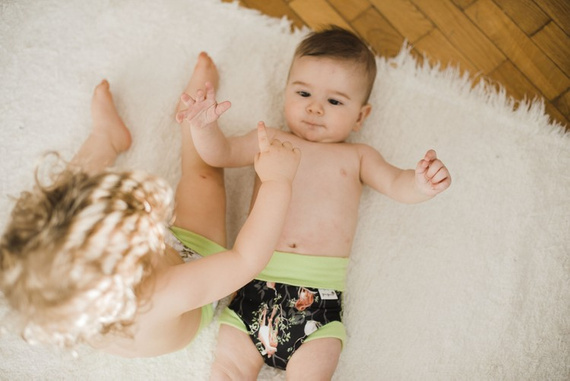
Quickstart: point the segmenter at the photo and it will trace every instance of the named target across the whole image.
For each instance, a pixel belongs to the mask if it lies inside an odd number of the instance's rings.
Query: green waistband
[[[255,278],[260,280],[269,281],[307,287],[332,289],[340,291],[344,291],[345,287],[345,277],[349,259],[347,258],[305,255],[275,251],[267,267]]]
[[[220,245],[200,235],[181,228],[175,226],[171,226],[170,229],[175,237],[184,245],[189,248],[195,251],[203,257],[227,250],[227,249]]]
[[[269,263],[255,279],[270,281],[298,286],[332,289],[340,291],[345,291],[345,278],[349,258],[305,255],[275,251]],[[227,249],[200,235],[172,225],[170,229],[174,235],[181,243],[197,252],[203,256],[207,256]]]
[[[214,311],[215,309],[212,303],[211,303],[201,307],[201,319],[200,324],[198,330],[196,334],[198,334],[198,333],[212,322],[214,315]]]

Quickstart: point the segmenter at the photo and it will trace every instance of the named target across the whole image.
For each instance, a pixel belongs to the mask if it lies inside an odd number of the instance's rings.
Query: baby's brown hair
[[[312,32],[303,39],[297,47],[295,51],[294,58],[298,58],[306,56],[310,56],[337,59],[356,63],[362,67],[366,76],[368,85],[366,93],[365,102],[368,102],[376,76],[377,70],[375,56],[366,44],[355,34],[341,27],[331,25],[321,30]]]
[[[0,290],[22,322],[22,335],[28,342],[41,342],[69,348],[109,332],[124,332],[133,322],[136,312],[143,302],[138,294],[140,285],[150,274],[152,253],[163,253],[166,222],[171,209],[172,191],[165,181],[139,171],[123,172],[108,171],[91,176],[69,167],[55,175],[55,179],[50,185],[42,185],[36,169],[36,185],[31,192],[23,192],[12,211],[10,220],[0,241]]]

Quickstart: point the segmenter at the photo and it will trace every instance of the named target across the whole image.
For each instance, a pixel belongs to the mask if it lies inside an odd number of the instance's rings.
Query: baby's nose
[[[307,111],[312,114],[322,115],[324,111],[323,107],[322,106],[319,102],[311,102],[307,107]]]

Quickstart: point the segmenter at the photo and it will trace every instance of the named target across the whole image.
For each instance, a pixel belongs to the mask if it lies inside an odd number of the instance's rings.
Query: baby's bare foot
[[[107,80],[103,80],[95,89],[92,100],[91,109],[93,124],[92,134],[101,137],[106,137],[109,141],[117,154],[127,150],[130,146],[132,141],[131,135],[128,129],[118,114],[114,104]]]
[[[209,81],[216,90],[219,82],[219,77],[217,69],[211,57],[205,52],[201,52],[199,55],[191,77],[184,91],[187,94],[195,98],[196,94],[199,89],[205,90],[205,83]],[[182,102],[179,102],[177,109],[179,111],[186,107]]]

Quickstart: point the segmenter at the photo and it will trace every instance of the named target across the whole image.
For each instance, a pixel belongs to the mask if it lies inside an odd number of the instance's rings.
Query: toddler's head
[[[12,308],[21,319],[24,338],[31,342],[41,342],[67,347],[109,332],[122,332],[131,324],[142,301],[139,294],[141,282],[149,277],[154,255],[164,252],[164,233],[171,208],[172,192],[166,182],[142,172],[105,172],[92,176],[68,168],[58,174],[50,185],[41,184],[36,171],[36,185],[32,192],[23,192],[12,211],[11,218],[0,241],[0,289]]]

